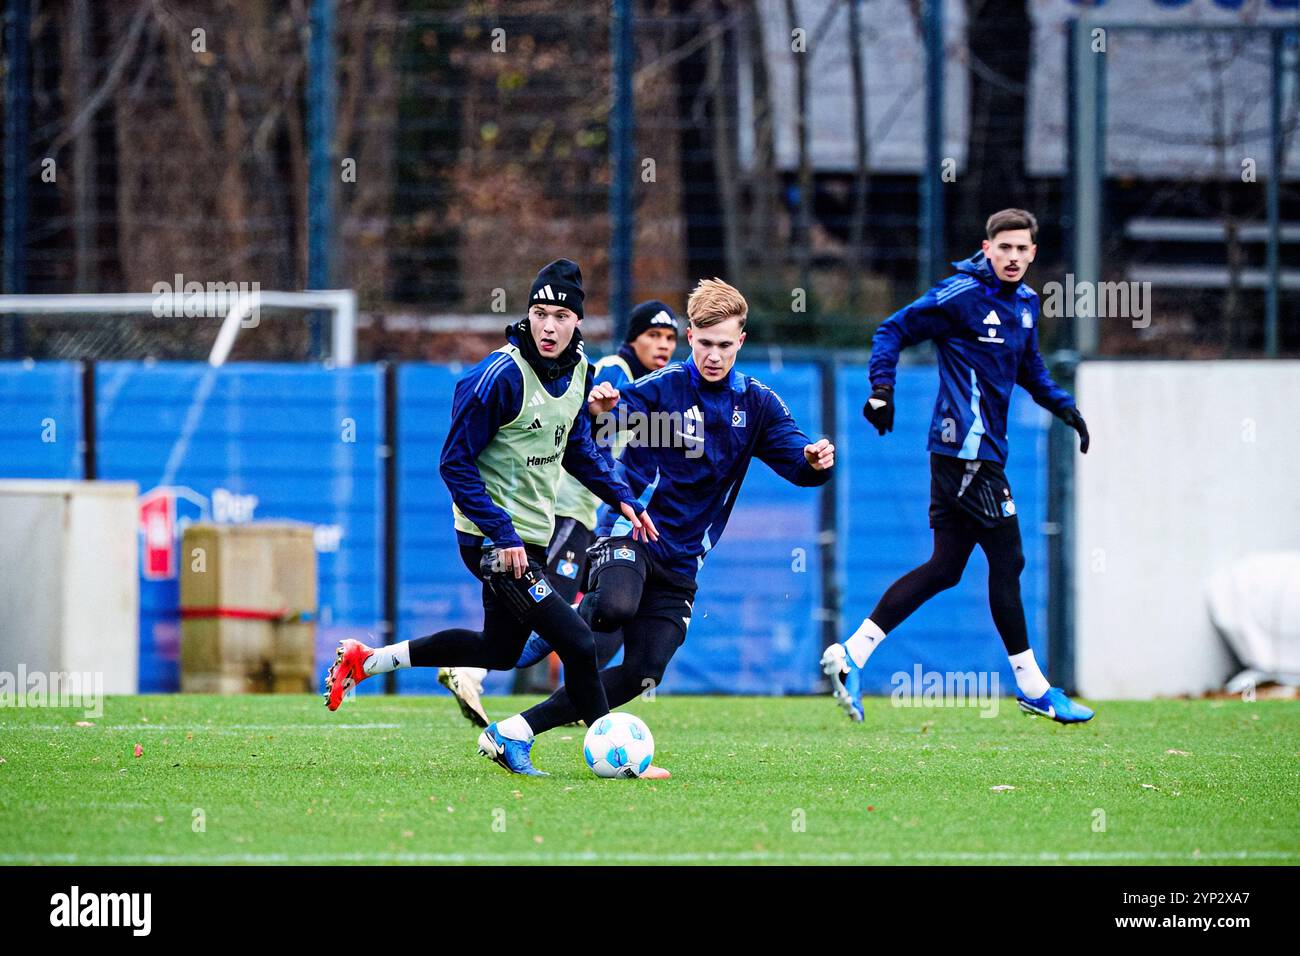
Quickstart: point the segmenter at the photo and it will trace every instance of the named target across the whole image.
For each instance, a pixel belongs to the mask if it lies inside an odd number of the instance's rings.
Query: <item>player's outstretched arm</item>
[[[1038,348],[1037,327],[1031,330],[1029,340],[1017,371],[1017,383],[1027,390],[1035,402],[1060,418],[1079,435],[1081,453],[1087,453],[1090,443],[1090,438],[1086,424],[1072,396],[1052,379]]]
[[[755,447],[755,455],[786,480],[798,486],[813,487],[821,485],[829,480],[834,463],[834,445],[826,437],[814,442],[798,427],[784,402],[765,385],[754,381],[755,387],[765,390],[766,409],[764,414],[763,430]]]

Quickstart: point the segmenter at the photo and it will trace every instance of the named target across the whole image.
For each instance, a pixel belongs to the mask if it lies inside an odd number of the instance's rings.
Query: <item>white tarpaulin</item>
[[[1212,575],[1207,582],[1207,597],[1211,619],[1246,669],[1228,685],[1235,692],[1263,681],[1300,682],[1300,551],[1252,553]]]

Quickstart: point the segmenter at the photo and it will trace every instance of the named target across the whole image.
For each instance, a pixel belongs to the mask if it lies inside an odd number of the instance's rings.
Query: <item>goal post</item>
[[[159,293],[45,294],[0,295],[0,315],[43,317],[70,327],[85,323],[88,331],[93,331],[97,318],[116,317],[153,323],[172,323],[195,320],[221,321],[207,353],[207,360],[212,367],[225,365],[241,329],[255,329],[265,318],[324,311],[330,315],[330,363],[336,367],[350,367],[356,362],[357,312],[355,290],[266,291],[255,287],[237,287],[232,283],[226,287]],[[93,354],[74,354],[77,343],[65,344],[71,333],[65,332],[61,351],[49,356],[57,358],[98,358]],[[206,326],[193,332],[191,338],[210,334]]]

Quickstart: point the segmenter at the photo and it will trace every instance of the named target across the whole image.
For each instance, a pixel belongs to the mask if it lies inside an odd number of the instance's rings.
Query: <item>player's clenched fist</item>
[[[804,455],[809,465],[815,470],[828,470],[834,466],[834,446],[829,439],[823,438],[816,442],[805,446]]]
[[[602,414],[611,410],[617,402],[619,397],[619,392],[613,385],[607,382],[602,382],[594,387],[588,397],[588,411],[593,416]]]

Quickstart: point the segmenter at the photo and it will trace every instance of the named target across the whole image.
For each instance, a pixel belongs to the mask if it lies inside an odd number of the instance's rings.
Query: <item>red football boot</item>
[[[339,643],[335,660],[326,675],[325,697],[327,706],[330,711],[336,711],[340,705],[344,694],[369,676],[364,669],[364,662],[374,653],[373,649],[354,639],[345,639]]]

